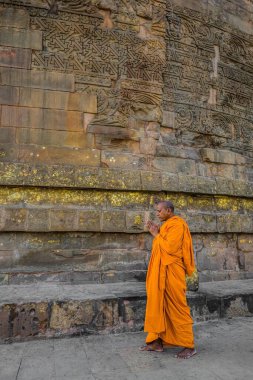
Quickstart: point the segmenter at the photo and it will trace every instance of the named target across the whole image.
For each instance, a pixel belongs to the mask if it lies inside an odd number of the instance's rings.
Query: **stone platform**
[[[135,282],[121,282],[119,283],[95,284],[84,284],[78,285],[47,283],[41,283],[25,285],[1,285],[0,290],[0,336],[2,341],[15,341],[43,337],[54,337],[84,334],[111,333],[138,331],[142,330],[146,302],[145,283]],[[193,317],[196,322],[236,316],[253,316],[253,280],[229,281],[212,282],[201,284],[199,292],[188,292],[187,296]]]

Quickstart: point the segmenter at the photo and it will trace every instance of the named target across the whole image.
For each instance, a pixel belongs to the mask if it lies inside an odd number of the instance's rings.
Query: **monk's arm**
[[[161,258],[164,263],[168,262],[169,258],[169,256],[175,256],[180,250],[182,246],[182,241],[184,232],[184,228],[182,224],[179,225],[171,226],[168,230],[162,233],[160,233],[156,236],[156,240],[159,245],[161,253]]]

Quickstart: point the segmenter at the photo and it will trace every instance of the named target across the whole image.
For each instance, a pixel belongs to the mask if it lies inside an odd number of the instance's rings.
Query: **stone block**
[[[15,87],[7,86],[0,86],[0,104],[3,105],[17,105],[19,101],[19,89]]]
[[[3,210],[2,211],[2,220],[3,222],[1,230],[6,231],[25,231],[27,226],[26,227],[27,215],[27,209],[21,208],[7,208]]]
[[[83,93],[70,93],[69,96],[68,102],[67,109],[72,110],[77,110],[93,114],[97,113],[97,96],[95,95]]]
[[[175,124],[175,113],[173,112],[167,111],[163,111],[162,124],[163,127],[173,128],[174,130]]]
[[[109,169],[101,168],[99,174],[99,178],[100,188],[109,189],[136,190],[140,190],[141,186],[140,171],[134,170],[124,170],[116,169],[118,170],[113,169]]]
[[[188,213],[186,218],[188,222],[191,232],[203,233],[212,232],[217,232],[216,217],[215,215],[207,214],[190,214]]]
[[[18,48],[38,50],[42,50],[42,32],[38,30],[18,30],[8,27],[9,28],[4,27],[0,27],[0,45],[14,47]]]
[[[237,196],[248,197],[252,197],[253,193],[253,189],[250,184],[244,181],[242,181],[234,180],[231,184],[233,188],[233,195]]]
[[[145,214],[144,212],[132,211],[127,211],[126,214],[126,228],[127,232],[143,232],[144,228],[144,225],[147,218],[145,218]]]
[[[6,163],[5,166],[6,170],[1,178],[1,184],[7,184],[24,185],[41,186],[39,185],[47,186],[51,183],[49,179],[49,171],[48,173],[49,166],[38,166],[31,164],[32,165],[27,164],[13,163]],[[2,170],[0,165],[0,174],[4,167]]]
[[[21,338],[35,336],[44,333],[48,326],[48,318],[49,314],[48,307],[48,302],[40,302],[38,303],[28,303],[24,305],[15,305],[15,310],[12,310],[11,316],[12,332],[13,337],[19,337]]]
[[[23,179],[20,170],[22,167],[22,165],[15,163],[0,162],[0,184],[3,185],[18,185],[23,183]]]
[[[0,253],[0,261],[1,269],[8,268],[16,264],[17,260],[17,250],[13,249],[14,250],[2,250],[1,248]]]
[[[41,145],[45,147],[48,146],[71,147],[74,148],[88,148],[93,146],[94,137],[83,132],[70,132],[55,130],[36,129],[22,128],[18,128],[16,135],[16,142],[20,144],[28,144]]]
[[[0,144],[11,144],[15,143],[15,140],[16,128],[2,127],[0,127]]]
[[[252,217],[250,216],[236,214],[234,215],[223,215],[217,216],[217,226],[218,232],[222,233],[227,232],[236,232],[241,233],[239,232],[248,233],[252,233],[253,229],[253,224]]]
[[[178,176],[177,174],[173,174],[167,173],[162,172],[162,190],[170,192],[170,191],[174,192],[175,191],[179,191],[179,185]]]
[[[50,320],[50,328],[54,330],[60,330],[75,329],[81,326],[84,333],[86,328],[88,332],[93,330],[97,331],[103,328],[112,326],[118,322],[118,303],[116,299],[115,300],[95,301],[91,300],[83,301],[53,302]]]
[[[27,49],[22,49],[10,47],[2,47],[1,45],[0,50],[0,66],[3,66],[17,68],[22,68],[29,69],[31,65],[31,50]]]
[[[202,148],[200,151],[203,161],[221,163],[235,165],[241,165],[246,163],[246,159],[240,154],[226,150],[220,150],[208,148]]]
[[[107,167],[110,168],[123,168],[127,169],[132,168],[133,170],[144,169],[146,168],[146,158],[128,153],[123,153],[111,151],[102,151],[101,160],[102,164]]]
[[[17,161],[19,152],[19,148],[18,145],[14,145],[14,141],[13,144],[0,144],[0,156],[1,162],[13,162]]]
[[[49,220],[49,210],[45,209],[28,209],[27,222],[27,230],[30,231],[41,231],[39,232],[49,231],[50,227]]]
[[[239,235],[238,238],[238,249],[245,253],[249,253],[253,252],[253,236],[251,235]]]
[[[75,170],[73,166],[59,165],[53,165],[51,166],[35,166],[34,170],[36,170],[36,176],[37,176],[41,175],[43,180],[43,185],[57,187],[73,186],[75,182]],[[31,174],[31,181],[32,183],[34,177]]]
[[[217,185],[215,179],[213,179],[205,177],[198,176],[197,179],[198,192],[206,194],[216,194],[216,187]]]
[[[15,233],[5,232],[7,233],[2,232],[1,234],[0,249],[1,250],[11,250],[15,249],[17,245],[16,235]]]
[[[245,269],[247,272],[251,272],[252,274],[253,270],[253,249],[252,252],[250,252],[244,253],[244,263]]]
[[[1,6],[0,11],[0,26],[12,27],[15,28],[24,29],[28,29],[30,20],[29,14],[27,10],[26,9],[12,8],[11,7],[7,8],[2,8]]]
[[[215,207],[218,212],[222,211],[222,212],[226,211],[233,212],[238,212],[238,211],[241,207],[240,199],[238,199],[234,197],[220,196],[216,196],[214,199],[214,203]]]
[[[110,209],[113,208],[127,209],[134,210],[148,210],[150,207],[151,199],[152,199],[150,194],[146,193],[138,192],[122,192],[112,191],[114,192],[109,192],[107,195],[107,204]]]
[[[126,227],[126,216],[124,211],[104,211],[102,214],[102,231],[119,232],[125,231]]]
[[[0,85],[6,85],[22,87],[40,88],[43,89],[56,90],[72,92],[74,91],[74,75],[72,74],[60,73],[56,72],[33,70],[28,70],[9,68],[0,68]]]
[[[50,212],[50,230],[53,231],[75,231],[77,228],[77,212],[75,211],[64,209],[60,210],[56,209],[51,209]]]
[[[90,211],[86,210],[88,211],[79,211],[78,214],[78,231],[99,231],[101,230],[100,221],[101,213],[98,211]]]
[[[148,190],[148,191],[152,190],[161,191],[162,187],[162,179],[161,174],[160,172],[148,171],[141,171],[141,178],[142,190]]]
[[[178,177],[178,188],[180,192],[188,192],[197,193],[198,191],[198,186],[197,177],[195,176],[191,176],[179,174]]]
[[[73,111],[54,110],[35,108],[21,107],[7,106],[3,105],[2,108],[1,122],[3,126],[14,126],[27,128],[29,127],[37,129],[56,130],[74,131],[79,132],[83,132],[83,115],[81,112]]]
[[[94,315],[93,304],[93,300],[84,302],[71,301],[66,303],[62,302],[60,303],[54,302],[52,306],[51,314],[50,319],[50,329],[61,330],[68,329],[75,326],[81,325],[85,325],[88,327],[92,322]]]
[[[196,175],[196,169],[195,162],[192,160],[183,159],[179,158],[159,157],[154,159],[153,164],[155,168],[165,172],[182,174],[189,175]]]
[[[213,197],[207,195],[207,196],[201,195],[203,196],[194,196],[196,195],[190,196],[188,194],[187,199],[187,211],[200,214],[201,213],[206,213],[206,212],[210,213],[210,214],[215,212],[215,209]]]
[[[233,181],[231,180],[216,177],[215,179],[216,183],[216,190],[217,194],[223,194],[230,195],[234,195]]]
[[[140,138],[140,153],[142,154],[154,156],[156,152],[157,140],[153,138],[150,137]]]
[[[99,172],[99,168],[98,168],[76,167],[78,168],[75,168],[75,182],[74,182],[76,187],[85,188],[98,188],[102,185],[100,185]]]
[[[20,89],[20,100],[19,104],[26,107],[62,109],[62,110],[77,111],[93,113],[97,113],[97,97],[94,95],[83,93],[69,93],[62,91],[54,91],[31,88],[24,87]]]
[[[20,162],[26,162],[40,164],[55,164],[78,165],[95,166],[99,166],[100,162],[100,151],[93,149],[77,149],[54,147],[44,147],[33,145],[28,146],[20,145],[18,158]]]
[[[238,271],[239,267],[238,266],[238,253],[236,247],[229,247],[229,248],[225,246],[221,247],[217,246],[214,241],[213,246],[209,246],[202,249],[198,251],[197,256],[198,269],[201,271],[210,271],[210,275],[212,271],[223,271],[223,277],[221,276],[220,280],[225,280],[226,272],[227,270],[234,271]]]

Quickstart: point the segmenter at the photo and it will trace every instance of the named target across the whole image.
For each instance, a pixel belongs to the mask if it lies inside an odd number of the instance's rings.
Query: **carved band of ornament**
[[[153,82],[154,83],[148,82],[143,82],[139,80],[134,80],[128,79],[130,80],[122,81],[121,83],[121,87],[124,89],[131,90],[139,92],[146,92],[150,94],[162,95],[163,93],[163,87],[161,84],[157,83],[157,85]]]
[[[150,94],[142,92],[132,91],[124,89],[122,90],[121,91],[120,98],[122,98],[124,100],[128,100],[132,102],[139,103],[144,103],[149,104],[160,105],[161,101],[161,96],[156,94]]]
[[[168,1],[167,6],[166,13],[171,14],[170,18],[171,17],[177,18],[185,20],[190,20],[191,23],[197,22],[198,23],[207,24],[217,29],[219,29],[223,32],[231,33],[235,33],[235,28],[228,23],[226,23],[222,17],[217,17],[217,14],[213,12],[210,8],[206,11],[202,10],[201,12],[185,7],[181,7],[171,3],[172,2]],[[236,28],[236,35],[249,42],[252,38],[252,36]]]

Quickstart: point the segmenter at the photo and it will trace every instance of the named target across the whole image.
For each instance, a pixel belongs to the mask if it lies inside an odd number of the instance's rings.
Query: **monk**
[[[151,256],[148,269],[146,283],[147,297],[146,314],[145,318],[144,331],[148,333],[146,340],[146,344],[139,349],[143,351],[150,351],[163,352],[163,345],[176,346],[184,347],[176,356],[177,358],[188,359],[196,354],[192,328],[193,322],[187,302],[186,297],[186,285],[185,274],[191,275],[195,270],[193,249],[191,236],[187,223],[181,218],[174,214],[174,205],[169,201],[161,201],[156,206],[157,216],[163,224],[160,227],[151,221],[147,221],[147,227],[149,231],[154,237]]]

